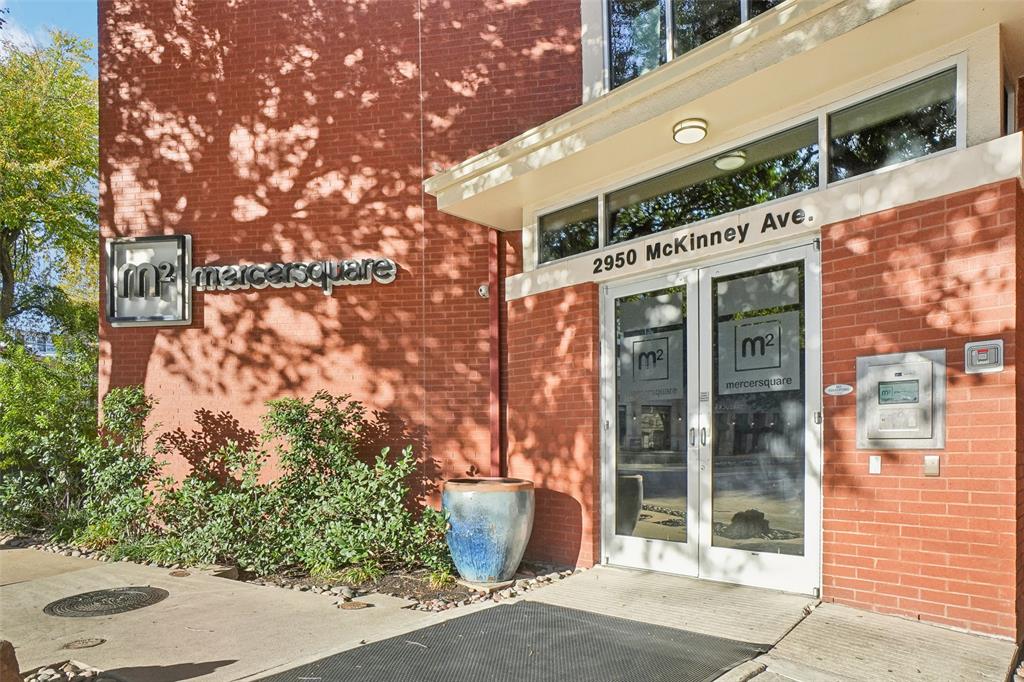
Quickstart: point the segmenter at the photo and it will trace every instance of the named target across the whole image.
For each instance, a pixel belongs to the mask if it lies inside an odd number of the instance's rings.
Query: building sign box
[[[191,323],[191,291],[232,291],[254,289],[318,286],[328,297],[336,286],[373,284],[389,284],[397,278],[398,266],[392,259],[375,257],[358,259],[293,262],[191,266],[191,237],[186,234],[107,240],[107,320],[114,327],[186,325]]]
[[[186,325],[191,323],[191,296],[187,275],[191,266],[191,237],[186,234],[107,240],[107,320],[113,326],[153,326]]]

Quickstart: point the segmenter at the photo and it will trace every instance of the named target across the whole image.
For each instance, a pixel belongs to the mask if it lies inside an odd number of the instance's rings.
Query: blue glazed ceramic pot
[[[532,481],[509,478],[467,478],[449,480],[443,485],[442,506],[449,518],[449,528],[446,538],[455,566],[463,579],[471,582],[490,583],[510,580],[515,574],[531,534],[534,514],[534,490]]]

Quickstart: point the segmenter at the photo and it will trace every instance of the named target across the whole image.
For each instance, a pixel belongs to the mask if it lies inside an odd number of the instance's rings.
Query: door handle
[[[691,447],[696,445],[696,429],[692,426],[689,430],[689,443]]]
[[[707,431],[706,427],[702,427],[701,430],[701,445],[706,447],[707,443]]]

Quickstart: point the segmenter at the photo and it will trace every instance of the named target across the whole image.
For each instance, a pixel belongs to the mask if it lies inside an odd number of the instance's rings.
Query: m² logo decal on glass
[[[633,341],[632,347],[633,357],[633,376],[635,380],[644,381],[664,380],[669,378],[669,342],[666,336]]]
[[[730,319],[718,323],[718,364],[716,370],[719,394],[733,394],[793,390],[799,389],[801,380],[800,359],[801,328],[800,311],[791,311],[752,318]]]
[[[781,367],[781,326],[778,320],[773,319],[736,325],[734,341],[735,362],[734,366],[737,371],[745,371],[761,369],[777,368]]]

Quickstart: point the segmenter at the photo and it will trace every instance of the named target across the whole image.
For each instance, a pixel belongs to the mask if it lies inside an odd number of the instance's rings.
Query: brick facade
[[[1017,629],[1018,557],[1019,406],[1015,370],[1020,277],[1019,235],[1016,230],[1022,210],[1017,182],[1009,181],[827,226],[822,231],[823,311],[823,384],[855,383],[856,356],[944,348],[947,356],[947,442],[941,456],[941,476],[923,477],[921,451],[882,451],[882,475],[868,475],[867,458],[872,452],[855,450],[856,395],[825,398],[824,535],[824,598],[980,632],[1014,637]],[[963,374],[964,342],[990,338],[1004,339],[1006,371],[996,374]]]
[[[436,483],[446,477],[495,473],[493,453],[509,475],[535,480],[538,513],[527,557],[584,566],[600,561],[599,287],[586,283],[507,302],[500,282],[523,268],[521,234],[500,234],[439,212],[421,187],[422,179],[573,108],[582,101],[579,2],[480,3],[473,0],[421,4],[413,0],[358,4],[255,1],[241,4],[100,0],[101,236],[191,233],[194,265],[386,255],[401,266],[395,284],[338,289],[328,298],[314,288],[196,294],[190,327],[115,329],[101,323],[101,389],[142,383],[159,401],[154,420],[194,451],[253,438],[267,399],[324,390],[355,395],[374,412],[373,446],[416,444],[427,496],[436,500]],[[924,478],[920,451],[884,452],[882,475],[867,474],[867,452],[855,450],[855,397],[826,398],[823,488],[823,598],[1009,638],[1024,632],[1024,431],[1024,373],[1014,372],[1024,310],[1024,196],[1014,180],[823,227],[823,384],[854,383],[857,355],[946,348],[948,369],[948,428],[940,478]],[[993,375],[963,375],[963,343],[996,336],[1005,341],[1007,371]],[[171,474],[184,472],[189,462],[171,452]],[[475,293],[485,283],[497,284],[487,301]]]
[[[101,224],[103,237],[175,233],[192,234],[194,265],[380,254],[397,260],[401,270],[395,284],[345,288],[328,297],[313,288],[195,294],[191,327],[116,329],[101,325],[101,388],[142,383],[160,401],[153,419],[166,431],[182,429],[178,439],[206,448],[230,438],[249,440],[268,399],[288,395],[308,396],[318,389],[354,394],[376,412],[375,445],[417,443],[426,480],[490,470],[491,334],[497,309],[476,294],[493,268],[489,230],[438,212],[420,185],[422,178],[580,104],[579,5],[551,0],[503,6],[465,0],[420,6],[415,0],[357,4],[260,1],[239,4],[100,1]],[[181,473],[188,463],[171,453],[172,472]]]
[[[583,284],[512,301],[508,306],[507,355],[508,474],[533,480],[536,486],[536,515],[527,557],[587,567],[599,561],[600,533],[599,297],[597,284]]]

